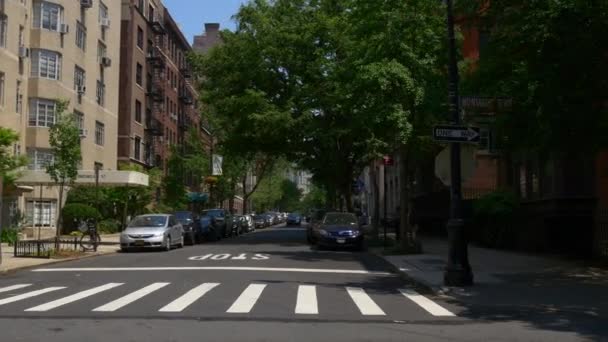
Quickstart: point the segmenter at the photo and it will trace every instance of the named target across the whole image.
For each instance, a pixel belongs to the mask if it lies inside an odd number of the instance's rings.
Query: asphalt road
[[[459,315],[463,310],[458,303],[433,296],[417,286],[392,273],[382,258],[366,252],[340,251],[317,251],[306,245],[304,229],[299,227],[275,227],[236,238],[164,252],[121,253],[24,271],[0,278],[0,341],[188,341],[192,340],[215,341],[371,341],[522,340],[570,340],[581,337],[571,333],[537,330],[515,322],[486,322]]]

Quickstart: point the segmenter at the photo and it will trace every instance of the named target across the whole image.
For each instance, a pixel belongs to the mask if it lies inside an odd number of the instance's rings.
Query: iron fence
[[[76,251],[80,250],[79,241],[78,237],[68,238],[61,238],[55,237],[55,238],[39,240],[29,240],[17,241],[14,245],[14,257],[41,258],[49,259],[53,253],[60,251]]]

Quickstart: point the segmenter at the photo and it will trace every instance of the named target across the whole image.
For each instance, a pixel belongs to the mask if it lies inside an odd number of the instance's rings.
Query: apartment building
[[[82,169],[91,170],[97,165],[104,169],[116,169],[118,102],[118,66],[120,47],[119,3],[112,0],[48,0],[0,0],[0,95],[0,125],[14,129],[20,133],[21,140],[15,147],[15,154],[27,154],[29,161],[28,169],[44,171],[47,165],[53,161],[49,143],[49,129],[57,120],[57,100],[69,101],[68,111],[74,113],[81,132]],[[12,213],[3,217],[14,217],[17,210],[25,214],[28,226],[41,226],[50,231],[56,226],[58,187],[45,187],[34,192],[5,194],[8,199],[4,207]]]
[[[200,117],[196,104],[196,91],[190,82],[191,72],[186,59],[191,47],[170,14],[159,0],[122,0],[121,71],[118,159],[119,163],[136,164],[149,168],[156,167],[167,172],[167,161],[170,156],[171,146],[182,146],[187,132],[193,126],[200,135]]]

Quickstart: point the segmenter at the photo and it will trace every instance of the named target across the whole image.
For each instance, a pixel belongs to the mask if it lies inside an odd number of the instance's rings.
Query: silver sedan
[[[133,248],[161,248],[168,251],[174,246],[178,246],[180,248],[184,246],[184,234],[182,225],[176,219],[173,215],[165,214],[149,214],[135,217],[129,224],[127,228],[121,233],[120,242],[122,251],[127,251]]]

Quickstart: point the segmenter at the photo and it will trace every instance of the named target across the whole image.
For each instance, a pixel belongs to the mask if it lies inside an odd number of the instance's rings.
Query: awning
[[[143,173],[135,171],[117,171],[101,170],[99,173],[99,186],[109,186],[118,187],[122,186],[145,187],[149,186],[149,176]],[[52,186],[57,184],[51,178],[49,174],[44,171],[37,171],[27,170],[21,172],[21,176],[14,183],[19,186]],[[78,175],[74,183],[80,185],[95,186],[95,171],[91,170],[79,170]]]

